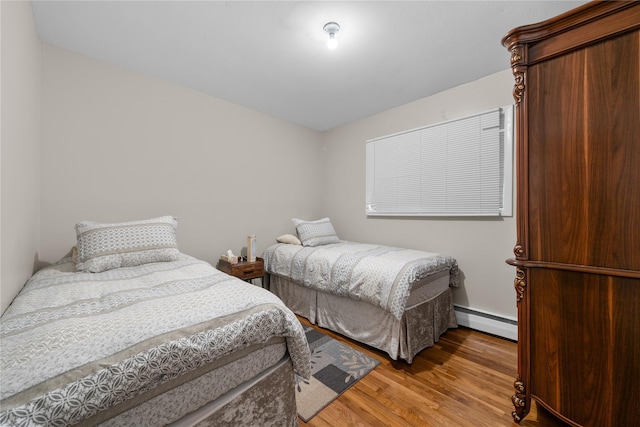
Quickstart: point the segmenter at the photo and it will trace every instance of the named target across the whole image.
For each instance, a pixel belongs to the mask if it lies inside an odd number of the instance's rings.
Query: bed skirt
[[[295,395],[295,381],[293,367],[290,359],[286,357],[277,364],[260,375],[234,389],[205,406],[169,426],[174,427],[185,427],[189,426],[208,427],[229,427],[255,425],[278,427],[282,426],[291,427],[298,426],[298,419]]]
[[[279,297],[295,313],[306,318],[312,323],[373,347],[386,352],[394,360],[403,359],[410,363],[417,354],[424,349],[433,346],[447,329],[457,327],[452,298],[452,292],[448,285],[448,273],[436,279],[442,286],[437,287],[419,286],[422,297],[407,305],[401,320],[396,319],[391,313],[369,303],[310,289],[287,278],[274,275],[267,275],[267,283],[270,290]],[[424,290],[435,288],[439,290],[429,293]],[[410,295],[409,302],[413,301]]]

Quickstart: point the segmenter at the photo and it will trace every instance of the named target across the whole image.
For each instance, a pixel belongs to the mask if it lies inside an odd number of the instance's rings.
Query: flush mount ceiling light
[[[329,38],[327,42],[327,47],[332,50],[336,48],[338,44],[336,37],[336,33],[340,30],[340,26],[334,22],[329,22],[323,26],[323,30],[329,34]]]

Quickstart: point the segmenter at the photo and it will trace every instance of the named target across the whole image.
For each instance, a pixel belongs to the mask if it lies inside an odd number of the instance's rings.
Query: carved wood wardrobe
[[[515,382],[513,418],[518,422],[528,413],[532,399],[569,424],[577,426],[640,426],[640,1],[591,2],[548,21],[513,29],[501,41],[511,54],[511,65],[515,78],[514,95],[516,108],[517,240],[514,252],[515,258],[506,261],[516,267],[515,287],[518,310],[518,377]]]

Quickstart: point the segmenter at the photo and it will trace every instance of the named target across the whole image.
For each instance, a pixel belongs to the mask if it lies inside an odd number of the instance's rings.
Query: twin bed
[[[297,314],[306,318],[311,322],[386,352],[393,360],[402,359],[412,364],[414,356],[427,347],[431,347],[448,328],[457,327],[451,289],[458,286],[459,276],[457,261],[451,257],[429,252],[386,246],[343,241],[338,238],[329,218],[314,221],[293,220],[297,236],[283,235],[278,238],[279,243],[270,246],[263,255],[269,289]]]
[[[3,315],[0,324],[0,425],[90,425],[123,426],[260,425],[297,426],[294,372],[306,378],[309,374],[309,351],[303,329],[295,315],[272,293],[214,269],[209,264],[178,252],[175,243],[175,220],[169,216],[148,221],[120,224],[83,223],[77,226],[78,238],[77,257],[71,256],[37,272],[27,283]]]
[[[272,245],[264,253],[270,291],[225,274],[205,262],[177,251],[175,217],[163,217],[150,220],[113,224],[86,222],[76,224],[77,244],[70,255],[33,275],[0,319],[0,425],[205,426],[262,425],[297,426],[294,374],[309,378],[310,355],[304,331],[294,312],[320,325],[387,352],[392,359],[402,358],[410,363],[419,351],[434,344],[447,328],[456,326],[450,286],[457,286],[458,271],[456,260],[433,253],[339,241],[329,220],[294,221],[300,241]]]

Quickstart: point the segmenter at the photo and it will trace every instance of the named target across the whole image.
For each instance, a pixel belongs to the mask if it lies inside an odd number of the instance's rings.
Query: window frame
[[[365,210],[367,216],[474,217],[513,217],[513,179],[514,105],[508,105],[464,117],[372,139],[366,141]],[[483,152],[488,155],[483,159]]]

